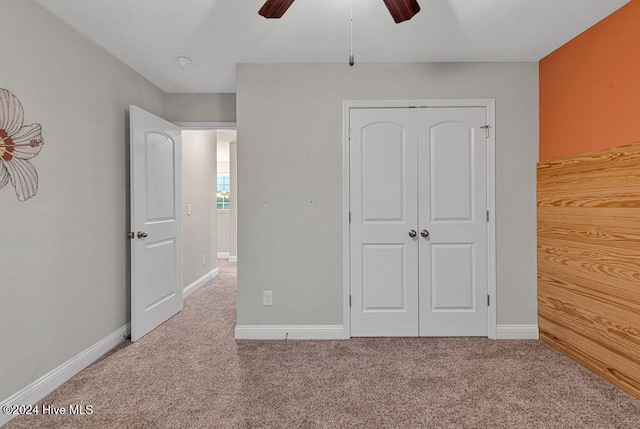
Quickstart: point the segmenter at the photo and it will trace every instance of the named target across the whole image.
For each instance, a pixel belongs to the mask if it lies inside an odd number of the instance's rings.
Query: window
[[[217,175],[217,209],[222,210],[230,210],[230,175]]]

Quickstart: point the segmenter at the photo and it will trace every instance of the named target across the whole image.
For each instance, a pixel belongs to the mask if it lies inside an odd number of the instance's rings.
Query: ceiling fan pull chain
[[[350,23],[350,48],[349,65],[352,66],[354,65],[353,43],[353,0],[351,0],[351,4]]]

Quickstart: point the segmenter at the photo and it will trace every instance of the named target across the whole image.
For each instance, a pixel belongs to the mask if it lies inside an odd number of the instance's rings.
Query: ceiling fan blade
[[[295,0],[267,0],[264,4],[259,11],[259,15],[260,15],[266,18],[280,18],[284,14],[294,1]]]
[[[399,23],[404,21],[409,20],[421,10],[419,5],[416,0],[383,0],[393,18],[396,23]]]

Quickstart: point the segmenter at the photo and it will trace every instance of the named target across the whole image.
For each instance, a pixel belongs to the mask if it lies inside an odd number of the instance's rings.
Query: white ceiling
[[[166,92],[187,92],[200,93],[235,92],[235,64],[265,62],[347,62],[349,54],[349,28],[350,0],[297,0],[280,20],[268,20],[256,14],[264,0],[37,0],[42,5],[91,38]],[[353,0],[355,68],[359,62],[537,61],[619,8],[630,0],[419,0],[422,11],[411,20],[401,24],[394,23],[382,0]],[[193,58],[192,66],[181,68],[174,59],[179,53]]]

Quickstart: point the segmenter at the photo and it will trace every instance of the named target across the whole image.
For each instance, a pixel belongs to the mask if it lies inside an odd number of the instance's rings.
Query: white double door
[[[350,109],[350,236],[351,336],[488,336],[487,259],[487,142],[484,127],[487,123],[486,107],[442,107],[434,108]]]

